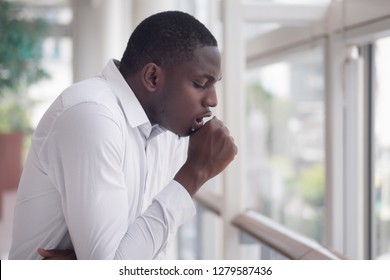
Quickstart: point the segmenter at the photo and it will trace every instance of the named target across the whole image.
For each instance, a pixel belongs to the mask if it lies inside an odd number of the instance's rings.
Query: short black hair
[[[189,60],[193,58],[193,52],[196,48],[208,46],[217,47],[217,41],[208,29],[202,23],[192,16],[186,13],[178,11],[167,11],[152,15],[141,22],[133,32],[129,39],[127,46],[120,63],[120,71],[124,76],[133,75],[146,64],[152,62],[162,67],[168,68],[174,66],[179,62]]]

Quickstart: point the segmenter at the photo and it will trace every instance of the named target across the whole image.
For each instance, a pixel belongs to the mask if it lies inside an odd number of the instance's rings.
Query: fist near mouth
[[[188,150],[188,156],[186,162],[178,172],[174,179],[184,186],[192,197],[198,189],[208,180],[219,174],[221,172],[227,167],[234,158],[237,153],[237,148],[229,131],[222,121],[214,117],[202,126],[190,136]]]

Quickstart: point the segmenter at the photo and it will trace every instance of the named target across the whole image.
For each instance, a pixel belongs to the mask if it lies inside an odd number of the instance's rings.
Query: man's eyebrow
[[[218,77],[220,78],[215,78],[215,77],[211,75],[205,74],[204,77],[213,82],[217,82],[221,80],[222,78],[222,76]]]

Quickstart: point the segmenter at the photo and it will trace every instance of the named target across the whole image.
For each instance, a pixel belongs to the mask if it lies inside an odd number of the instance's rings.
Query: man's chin
[[[171,129],[166,129],[169,131],[175,134],[179,137],[187,137],[191,135],[194,131],[192,129],[186,130],[188,131],[183,131]]]

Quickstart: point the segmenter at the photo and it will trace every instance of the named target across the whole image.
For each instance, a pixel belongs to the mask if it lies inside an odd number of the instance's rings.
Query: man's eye
[[[202,84],[197,82],[193,82],[193,83],[196,88],[200,88],[205,89],[207,87],[207,83],[206,82],[203,86]]]

